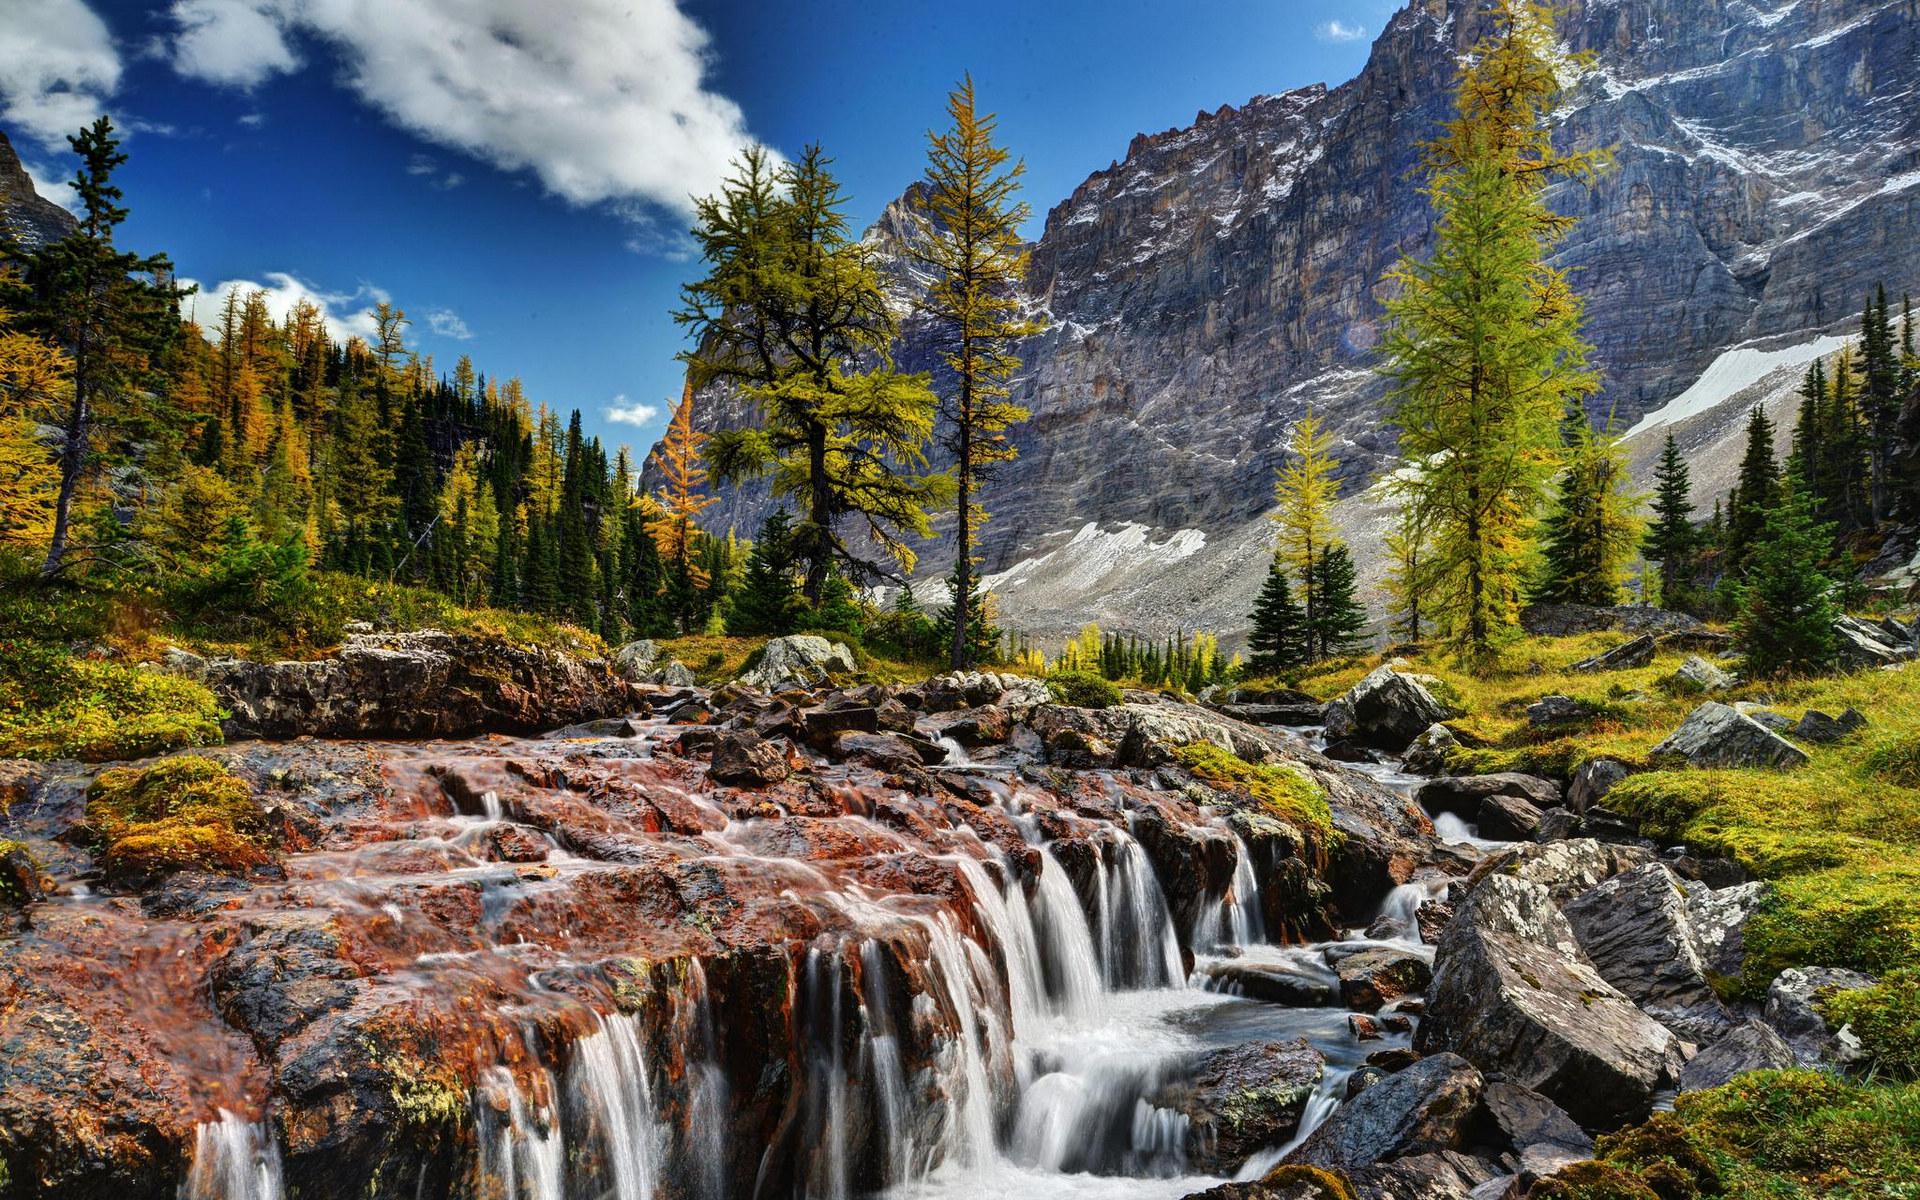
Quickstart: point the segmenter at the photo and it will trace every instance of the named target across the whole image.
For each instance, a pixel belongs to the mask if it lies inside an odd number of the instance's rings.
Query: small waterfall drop
[[[191,1167],[180,1193],[182,1200],[282,1200],[284,1194],[280,1156],[269,1126],[264,1122],[249,1122],[232,1112],[221,1108],[215,1120],[198,1124]]]
[[[481,1179],[497,1181],[501,1200],[565,1200],[565,1147],[562,1134],[550,1110],[534,1111],[510,1071],[501,1066],[484,1071],[474,1098]],[[548,1093],[553,1094],[553,1080],[547,1076]]]
[[[571,1096],[582,1121],[591,1131],[589,1138],[576,1140],[574,1145],[597,1144],[602,1156],[598,1162],[588,1164],[588,1173],[600,1190],[594,1193],[616,1200],[650,1200],[658,1194],[660,1163],[666,1138],[657,1121],[635,1019],[618,1014],[601,1018],[598,1030],[576,1042],[568,1080]]]

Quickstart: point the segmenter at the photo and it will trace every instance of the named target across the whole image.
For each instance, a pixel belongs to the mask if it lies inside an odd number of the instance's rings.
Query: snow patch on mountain
[[[1838,352],[1848,342],[1846,337],[1827,335],[1796,345],[1775,349],[1761,349],[1751,345],[1737,347],[1720,355],[1693,385],[1665,405],[1643,417],[1625,436],[1631,438],[1712,410],[1777,371],[1805,366],[1815,360]]]

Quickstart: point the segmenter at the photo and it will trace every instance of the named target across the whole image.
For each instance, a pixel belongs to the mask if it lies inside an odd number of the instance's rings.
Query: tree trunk
[[[815,530],[803,591],[810,605],[817,608],[821,601],[831,559],[831,490],[826,468],[827,446],[827,429],[817,422],[809,422],[808,443],[810,469],[809,488],[809,520]]]
[[[72,406],[65,430],[60,457],[61,478],[55,506],[54,523],[48,551],[40,572],[42,578],[52,578],[62,569],[69,539],[72,506],[84,464],[90,414],[87,394],[83,385],[76,379]]]

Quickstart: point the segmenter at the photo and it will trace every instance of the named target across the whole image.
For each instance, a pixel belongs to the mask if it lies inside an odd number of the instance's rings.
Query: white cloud
[[[576,204],[637,199],[685,214],[691,195],[714,191],[737,150],[751,140],[738,105],[707,87],[708,35],[671,0],[577,0],[560,19],[546,5],[500,0],[177,0],[174,13],[218,10],[221,16],[175,38],[175,65],[184,73],[222,83],[253,82],[295,61],[287,40],[298,33],[328,42],[340,55],[343,84],[398,125],[435,144],[474,155],[505,170],[530,170],[554,193]],[[225,58],[181,45],[190,34],[241,29],[256,18],[275,27],[276,37],[224,42]]]
[[[610,422],[635,426],[646,426],[655,420],[661,412],[657,406],[642,403],[629,405],[626,394],[615,395],[611,404],[605,410],[605,418]]]
[[[473,337],[472,331],[458,314],[450,309],[438,308],[429,310],[424,314],[426,324],[429,330],[436,335],[456,340],[467,340]]]
[[[223,85],[251,88],[275,74],[296,70],[300,63],[285,38],[276,0],[175,0],[170,13],[178,29],[172,41],[172,62],[180,73]]]
[[[4,0],[5,17],[0,20],[0,116],[10,129],[25,134],[50,150],[66,151],[66,137],[102,115],[121,78],[122,62],[106,24],[81,0]]]
[[[266,123],[267,119],[266,115],[260,111],[244,114],[237,119],[239,124],[247,128],[256,129],[263,127]]]
[[[199,291],[181,301],[183,311],[195,316],[202,328],[217,339],[217,321],[228,293],[238,291],[243,298],[255,290],[264,292],[268,310],[276,321],[284,321],[299,301],[306,300],[318,306],[324,314],[330,333],[339,339],[354,335],[371,341],[377,334],[373,305],[390,300],[388,292],[365,283],[352,293],[325,292],[287,272],[266,272],[264,282],[233,278],[212,286],[201,286]],[[194,285],[196,280],[182,279],[181,284]]]
[[[1339,43],[1353,42],[1365,38],[1368,31],[1362,24],[1342,22],[1339,18],[1324,22],[1315,28],[1315,36],[1323,41]]]

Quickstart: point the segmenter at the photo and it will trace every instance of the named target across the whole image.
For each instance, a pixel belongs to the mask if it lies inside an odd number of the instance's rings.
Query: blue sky
[[[138,251],[163,250],[210,294],[230,280],[265,286],[281,301],[312,293],[350,330],[383,295],[408,310],[414,342],[445,370],[465,351],[486,374],[520,375],[534,400],[585,412],[590,428],[615,442],[650,445],[678,388],[680,333],[668,318],[681,282],[698,268],[686,257],[686,195],[711,190],[736,146],[752,138],[788,155],[816,139],[835,157],[860,226],[921,172],[925,133],[961,72],[972,71],[983,104],[1001,113],[1003,141],[1026,160],[1034,224],[1088,174],[1122,155],[1131,136],[1190,123],[1198,110],[1356,73],[1396,0],[1265,0],[933,3],[836,0],[458,0],[5,0],[0,5],[0,123],[41,181],[71,172],[57,135],[104,110],[130,132],[123,181],[133,212],[124,241]]]

